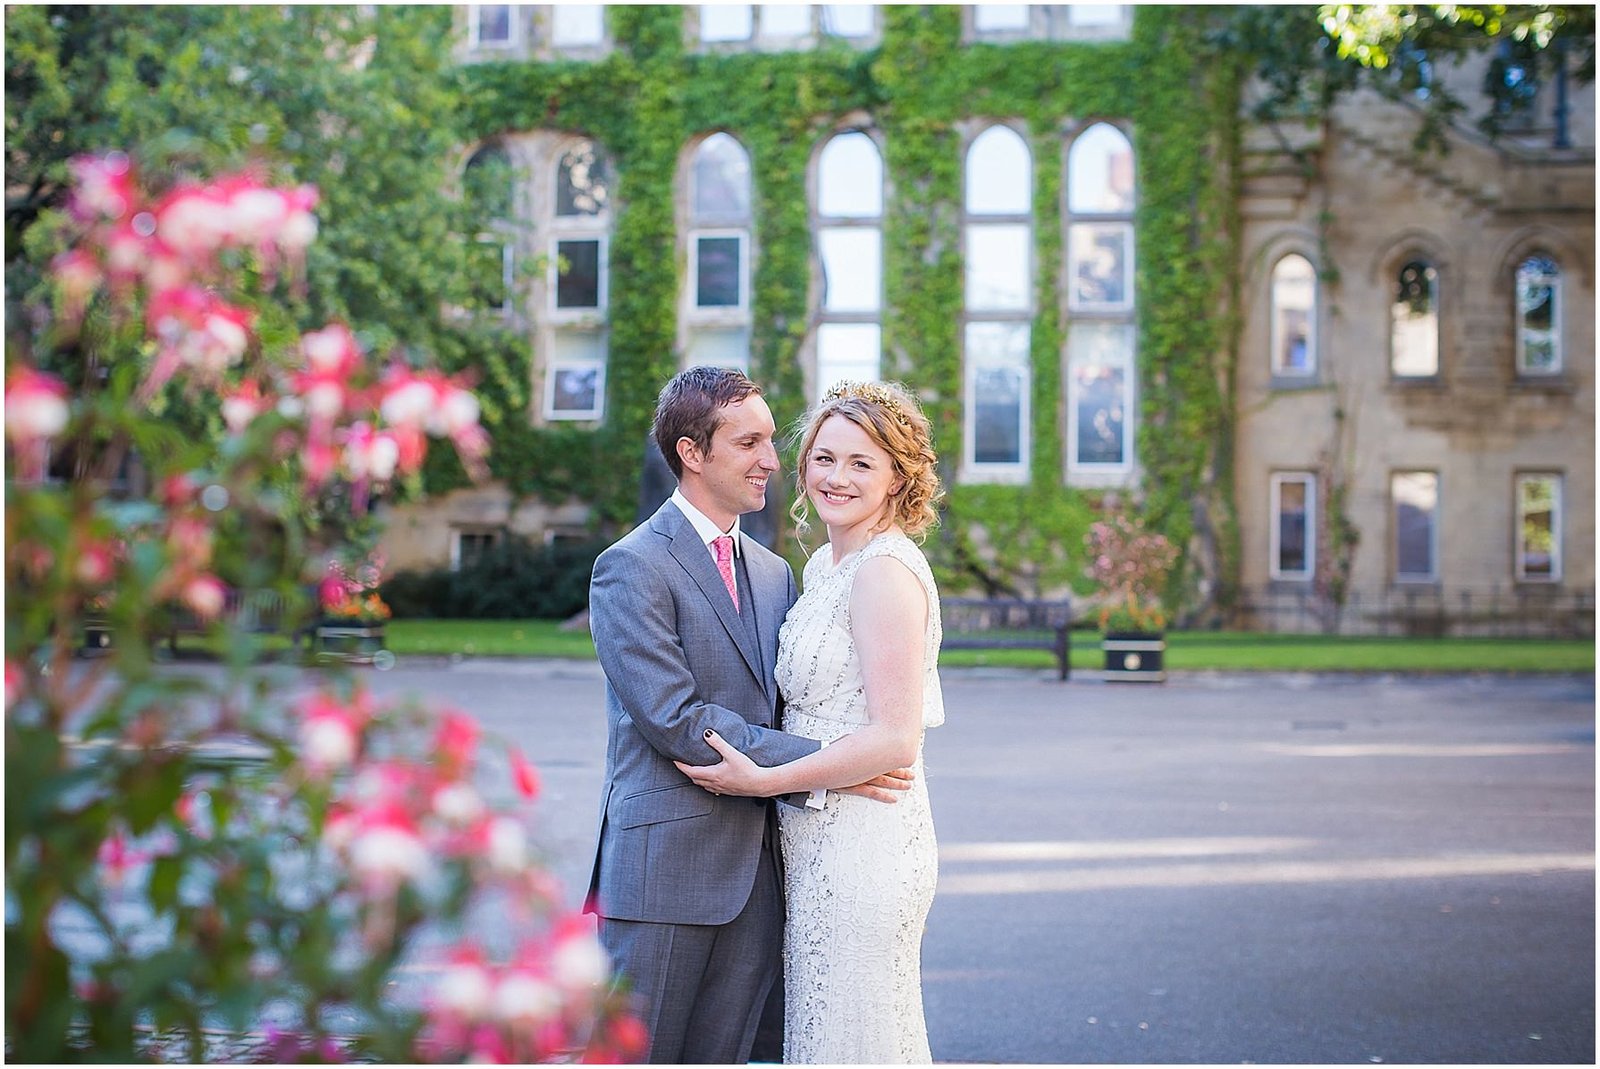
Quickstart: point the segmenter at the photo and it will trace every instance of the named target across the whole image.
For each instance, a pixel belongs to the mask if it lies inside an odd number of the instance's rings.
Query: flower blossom
[[[7,380],[5,394],[5,429],[16,450],[18,479],[23,482],[35,482],[44,476],[47,464],[49,440],[64,431],[70,416],[69,393],[65,384],[53,375],[19,364],[13,370]]]
[[[183,587],[181,597],[183,601],[201,620],[209,622],[219,616],[226,604],[226,587],[216,576],[203,574],[190,579]]]
[[[90,223],[105,220],[117,221],[123,219],[135,206],[132,166],[126,153],[112,152],[103,156],[81,155],[68,162],[74,178],[73,192],[68,203],[69,213],[80,222]]]

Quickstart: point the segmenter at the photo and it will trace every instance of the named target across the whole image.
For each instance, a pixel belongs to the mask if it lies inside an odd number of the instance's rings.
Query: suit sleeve
[[[703,738],[705,730],[711,728],[761,766],[773,766],[795,760],[819,749],[817,741],[750,724],[741,713],[703,699],[689,666],[676,622],[675,597],[657,568],[638,555],[614,546],[597,559],[590,590],[590,624],[599,660],[615,696],[642,736],[663,756],[689,764],[713,764],[721,759]]]

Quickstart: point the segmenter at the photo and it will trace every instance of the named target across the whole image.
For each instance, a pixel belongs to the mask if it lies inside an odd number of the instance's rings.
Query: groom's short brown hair
[[[677,450],[677,443],[681,438],[688,437],[704,455],[709,455],[714,434],[722,422],[721,409],[725,406],[762,393],[760,386],[737,369],[697,366],[681,371],[662,388],[654,414],[652,430],[656,443],[676,479],[682,479],[682,462]]]

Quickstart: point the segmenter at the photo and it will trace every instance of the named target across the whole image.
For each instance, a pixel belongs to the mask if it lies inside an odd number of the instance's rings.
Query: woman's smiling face
[[[884,517],[890,497],[901,488],[903,481],[896,475],[890,455],[874,442],[860,426],[842,415],[832,415],[823,422],[801,463],[805,466],[804,482],[809,499],[834,539],[840,530],[860,529],[862,533],[870,533]]]

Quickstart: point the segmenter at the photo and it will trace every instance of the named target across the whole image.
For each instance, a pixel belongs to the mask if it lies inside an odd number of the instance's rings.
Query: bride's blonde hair
[[[936,506],[943,494],[936,470],[937,458],[932,445],[931,425],[912,394],[902,384],[843,381],[831,388],[820,403],[804,417],[795,439],[800,443],[796,465],[796,500],[789,513],[801,536],[810,531],[810,514],[806,483],[809,455],[822,423],[838,414],[856,424],[890,457],[895,476],[903,482],[899,491],[890,496],[887,517],[877,531],[897,523],[907,535],[920,539],[938,520]]]

